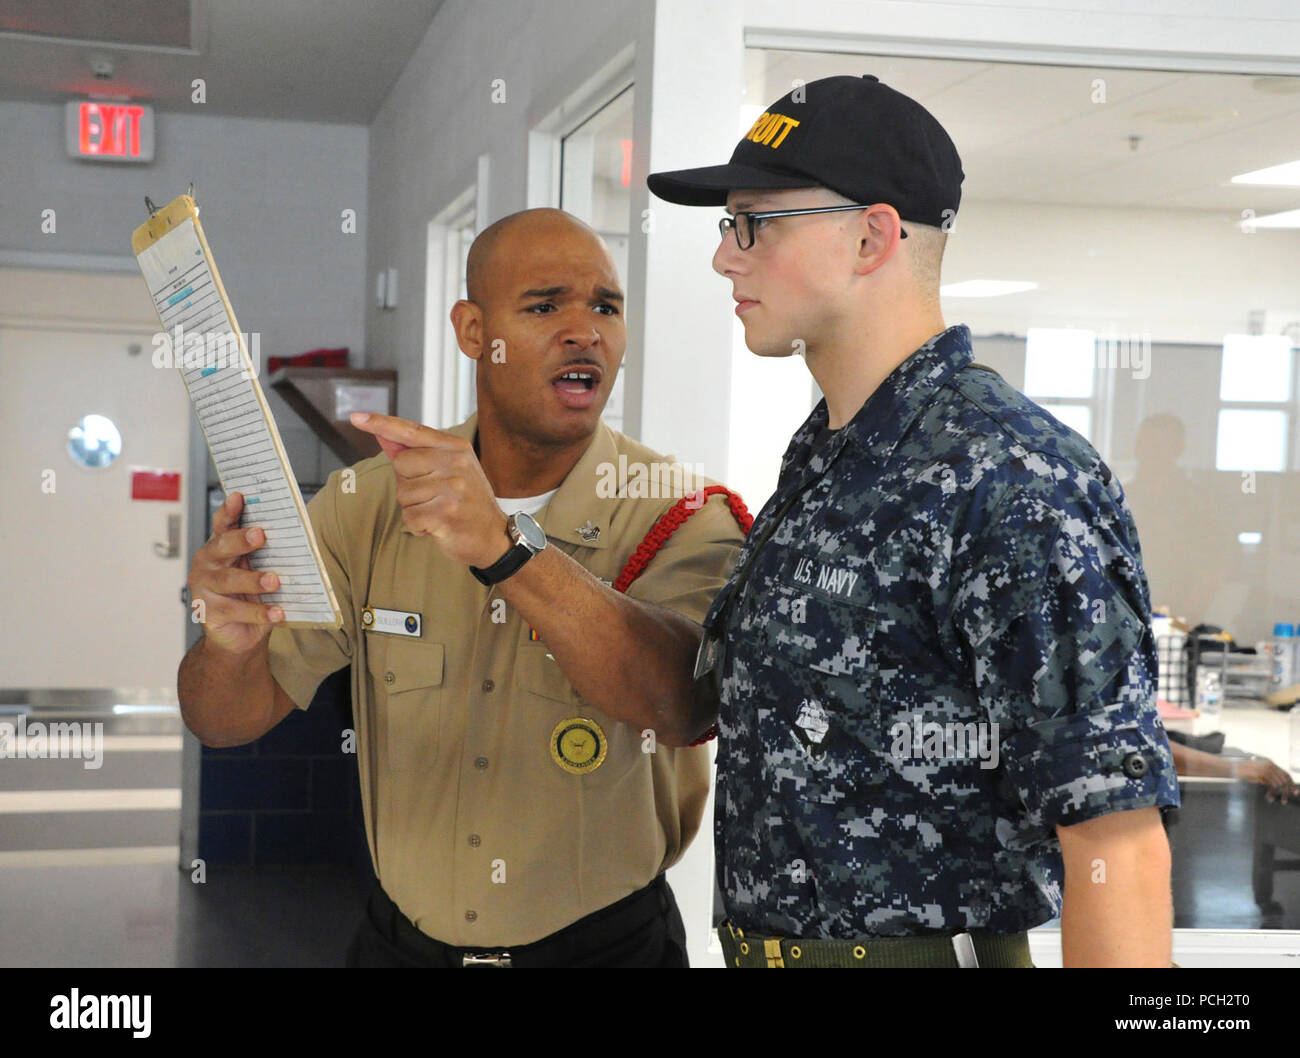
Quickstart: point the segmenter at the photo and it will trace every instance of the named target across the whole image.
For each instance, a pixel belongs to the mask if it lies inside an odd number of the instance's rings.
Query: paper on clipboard
[[[342,617],[300,492],[198,218],[198,210],[192,198],[184,194],[156,212],[133,232],[132,245],[167,339],[170,362],[180,371],[212,456],[223,490],[244,495],[241,525],[263,527],[266,542],[247,556],[251,569],[276,571],[282,584],[277,591],[259,593],[260,603],[282,607],[285,626],[342,626]]]

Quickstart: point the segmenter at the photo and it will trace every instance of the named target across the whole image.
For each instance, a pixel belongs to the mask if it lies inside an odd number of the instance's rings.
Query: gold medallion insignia
[[[564,770],[573,774],[583,775],[592,772],[601,765],[607,754],[607,740],[600,726],[592,720],[584,717],[574,717],[561,720],[553,729],[550,739],[550,752],[555,763]]]

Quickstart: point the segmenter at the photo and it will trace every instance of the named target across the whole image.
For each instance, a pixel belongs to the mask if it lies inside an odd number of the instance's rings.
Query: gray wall
[[[316,347],[350,347],[352,366],[365,366],[364,337],[365,260],[368,130],[362,126],[156,113],[156,161],[140,166],[81,162],[67,157],[64,145],[64,112],[61,105],[0,102],[0,263],[22,267],[102,267],[138,272],[130,247],[131,232],[145,217],[144,195],[161,206],[183,192],[192,179],[207,236],[240,325],[245,333],[258,332],[262,365],[271,355],[290,356]],[[300,481],[320,481],[339,464],[282,401],[268,389],[268,399]],[[355,209],[357,235],[341,232],[341,211]],[[56,232],[42,234],[42,211],[55,209]]]
[[[514,0],[451,0],[443,6],[372,123],[369,183],[371,224],[368,234],[368,282],[383,268],[399,269],[397,310],[380,310],[367,300],[367,332],[373,349],[372,367],[399,370],[398,415],[420,422],[424,365],[424,309],[428,222],[469,186],[475,185],[479,155],[490,155],[486,210],[489,221],[527,207],[528,133],[544,104],[576,90],[640,31],[643,7],[634,0],[583,0],[522,4]],[[504,81],[505,101],[493,103],[493,81]]]

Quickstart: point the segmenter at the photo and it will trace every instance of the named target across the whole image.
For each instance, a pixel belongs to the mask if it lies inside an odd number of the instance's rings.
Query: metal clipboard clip
[[[153,202],[149,196],[145,194],[144,199],[150,219],[158,213],[158,208]],[[187,197],[193,199],[195,186],[193,180],[188,183]],[[198,213],[197,202],[195,205],[195,212]]]

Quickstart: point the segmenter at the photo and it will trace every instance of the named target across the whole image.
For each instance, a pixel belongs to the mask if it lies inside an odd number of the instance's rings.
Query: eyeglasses
[[[739,212],[719,219],[719,231],[724,238],[729,230],[733,231],[740,250],[747,250],[754,245],[757,221],[778,217],[824,213],[871,208],[869,204],[855,204],[814,208],[756,212]],[[900,238],[907,238],[907,232],[900,227]]]

